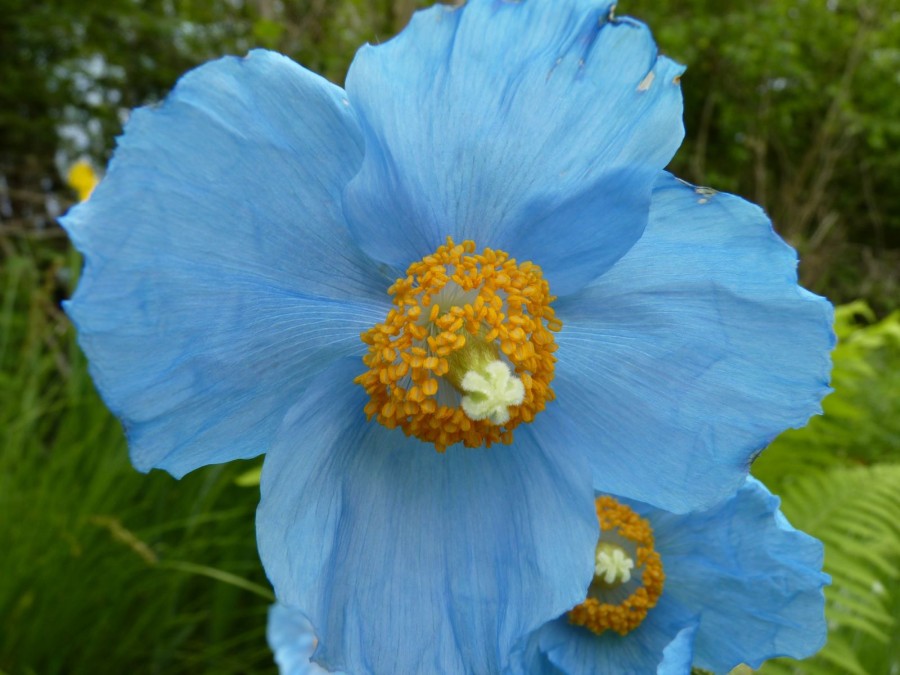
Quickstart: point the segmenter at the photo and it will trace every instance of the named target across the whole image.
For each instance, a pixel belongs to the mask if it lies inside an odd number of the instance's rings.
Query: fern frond
[[[891,605],[892,595],[886,588],[897,592],[900,570],[900,464],[882,464],[868,467],[844,467],[798,476],[784,487],[782,510],[794,526],[822,540],[825,545],[825,569],[832,577],[833,583],[826,591],[826,615],[830,626],[829,641],[819,655],[803,664],[781,659],[766,664],[762,670],[765,675],[839,673],[856,673],[863,675],[872,672],[863,665],[868,655],[855,650],[853,645],[866,635],[871,644],[882,645],[886,659],[897,658],[891,655],[893,637],[900,625]]]
[[[808,663],[804,663],[795,673],[809,673],[835,675],[851,674],[856,675],[872,675],[860,662],[856,653],[849,641],[840,635],[833,635],[828,644],[816,659]]]

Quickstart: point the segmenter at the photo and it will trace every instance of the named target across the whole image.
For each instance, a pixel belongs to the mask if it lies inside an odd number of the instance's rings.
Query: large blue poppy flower
[[[632,501],[627,508],[644,518],[651,526],[665,578],[660,597],[636,628],[622,635],[609,628],[598,633],[580,624],[574,612],[548,623],[528,638],[512,660],[511,673],[545,674],[549,675],[590,673],[624,675],[687,675],[693,666],[716,673],[725,673],[743,663],[757,669],[763,661],[777,656],[808,657],[820,649],[826,640],[823,587],[830,579],[822,572],[823,548],[819,541],[793,528],[778,509],[779,501],[760,482],[750,479],[733,497],[705,511],[676,515]],[[627,584],[615,579],[615,565],[607,558],[603,573],[612,577],[613,584],[592,583],[589,594],[602,603],[604,595],[620,602],[624,586],[645,583],[630,565]],[[603,530],[597,550],[598,566],[602,542],[623,542],[616,529]],[[291,642],[283,641],[281,648],[297,643],[297,632]]]
[[[598,526],[590,505],[594,487],[680,512],[713,503],[741,485],[753,455],[783,428],[803,424],[827,390],[830,306],[796,286],[796,259],[759,209],[736,198],[697,190],[662,172],[682,138],[679,66],[659,55],[646,27],[630,19],[612,19],[610,3],[587,0],[473,0],[460,8],[436,7],[418,14],[399,38],[357,53],[344,91],[270,51],[220,60],[187,74],[163,104],[134,112],[102,185],[63,221],[87,261],[78,290],[68,306],[99,390],[126,427],[133,462],[139,469],[164,468],[177,477],[199,466],[267,453],[258,521],[261,555],[280,600],[306,612],[323,641],[316,658],[333,667],[384,672],[497,670],[514,640],[576,603],[592,571],[581,553],[593,548]]]

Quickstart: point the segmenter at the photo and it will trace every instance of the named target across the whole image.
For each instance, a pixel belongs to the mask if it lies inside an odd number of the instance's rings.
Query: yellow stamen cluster
[[[646,519],[640,517],[631,509],[611,497],[603,496],[596,499],[595,504],[601,530],[601,542],[604,533],[613,531],[636,545],[637,568],[641,570],[641,584],[629,596],[617,604],[607,603],[595,597],[590,597],[569,612],[568,616],[571,623],[585,627],[599,635],[610,628],[623,636],[633,630],[643,621],[650,609],[656,605],[662,592],[665,577],[660,557],[655,550],[652,530]]]
[[[460,441],[467,447],[489,446],[495,442],[511,443],[513,429],[522,422],[529,422],[555,397],[550,385],[554,374],[556,345],[552,333],[562,327],[549,304],[554,300],[538,266],[530,262],[518,263],[505,252],[486,248],[478,255],[472,240],[456,244],[448,237],[447,244],[409,267],[406,275],[388,289],[395,305],[384,321],[360,335],[369,348],[364,360],[369,370],[355,379],[371,396],[364,413],[389,428],[401,428],[407,434],[433,444],[439,452]],[[442,382],[458,392],[466,364],[486,354],[496,359],[502,354],[524,386],[524,400],[509,409],[509,420],[499,426],[488,419],[471,420],[459,405],[447,405],[447,397],[438,402],[438,392]]]

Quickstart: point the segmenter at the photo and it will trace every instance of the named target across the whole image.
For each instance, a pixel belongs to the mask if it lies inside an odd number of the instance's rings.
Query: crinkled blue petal
[[[260,555],[279,600],[307,614],[321,643],[313,659],[328,668],[357,673],[413,673],[499,672],[517,640],[580,601],[592,575],[592,552],[599,534],[588,470],[583,461],[572,461],[564,448],[541,449],[525,430],[517,432],[517,445],[475,449],[453,446],[441,455],[432,446],[364,419],[365,392],[351,381],[360,371],[357,359],[337,363],[311,385],[303,399],[289,413],[264,463],[257,526]]]
[[[269,608],[267,630],[267,640],[274,654],[280,675],[323,675],[328,672],[315,663],[311,662],[311,658],[316,648],[317,641],[310,622],[303,613],[298,610],[276,603]]]
[[[81,283],[66,309],[76,324],[97,386],[110,408],[122,419],[129,437],[132,460],[140,471],[159,466],[178,476],[206,464],[253,456],[265,451],[286,410],[298,399],[309,377],[339,356],[363,351],[358,333],[384,317],[389,282],[351,242],[341,211],[340,194],[362,160],[363,138],[341,90],[282,56],[258,50],[245,58],[224,58],[184,75],[165,103],[133,112],[106,177],[88,201],[74,208],[62,221],[86,261]]]
[[[538,633],[539,652],[544,663],[524,672],[548,673],[547,666],[555,667],[560,672],[575,675],[594,673],[605,675],[646,675],[650,673],[661,675],[683,675],[690,672],[693,652],[693,640],[697,627],[697,619],[677,603],[672,601],[664,594],[639,627],[624,636],[610,630],[598,635],[585,628],[570,624],[564,616],[544,626]]]
[[[830,351],[834,344],[831,304],[796,285],[796,253],[776,235],[762,210],[736,197],[704,192],[663,173],[655,188],[650,221],[643,237],[626,256],[582,293],[558,300],[556,310],[564,325],[557,338],[556,400],[532,424],[538,438],[585,450],[592,460],[596,490],[626,496],[677,512],[706,507],[734,492],[742,483],[754,456],[785,428],[803,425],[810,415],[820,412],[820,399],[829,391]]]
[[[375,258],[402,267],[433,252],[448,236],[503,250],[541,265],[556,295],[572,292],[608,268],[632,246],[645,228],[652,187],[658,172],[668,163],[683,138],[681,93],[677,82],[683,67],[659,56],[648,28],[632,19],[610,20],[612,2],[605,0],[471,0],[459,8],[438,5],[417,14],[399,36],[380,46],[365,46],[358,52],[347,77],[347,91],[364,129],[366,153],[362,167],[344,195],[348,220],[361,246]]]
[[[635,505],[651,522],[666,574],[665,594],[702,616],[695,646],[695,666],[717,672],[727,672],[742,662],[756,669],[763,661],[777,656],[808,657],[823,647],[826,637],[823,587],[830,579],[822,572],[823,548],[821,542],[793,528],[778,509],[780,500],[754,479],[750,478],[734,497],[706,511],[679,516]]]

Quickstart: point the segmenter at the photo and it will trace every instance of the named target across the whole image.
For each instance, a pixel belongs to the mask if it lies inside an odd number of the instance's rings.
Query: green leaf
[[[240,474],[235,478],[234,483],[241,487],[256,487],[260,485],[262,466],[261,464]]]
[[[796,672],[856,673],[861,675],[869,673],[861,660],[870,654],[892,649],[892,637],[899,626],[892,606],[900,559],[898,528],[900,521],[900,464],[879,464],[871,466],[840,467],[793,476],[784,486],[782,509],[793,525],[821,539],[825,545],[825,569],[832,577],[833,583],[826,591],[826,614],[829,625],[829,641],[816,657],[797,666]],[[854,652],[853,645],[865,638],[874,641],[866,654]],[[762,673],[778,673],[784,660],[763,668]]]

